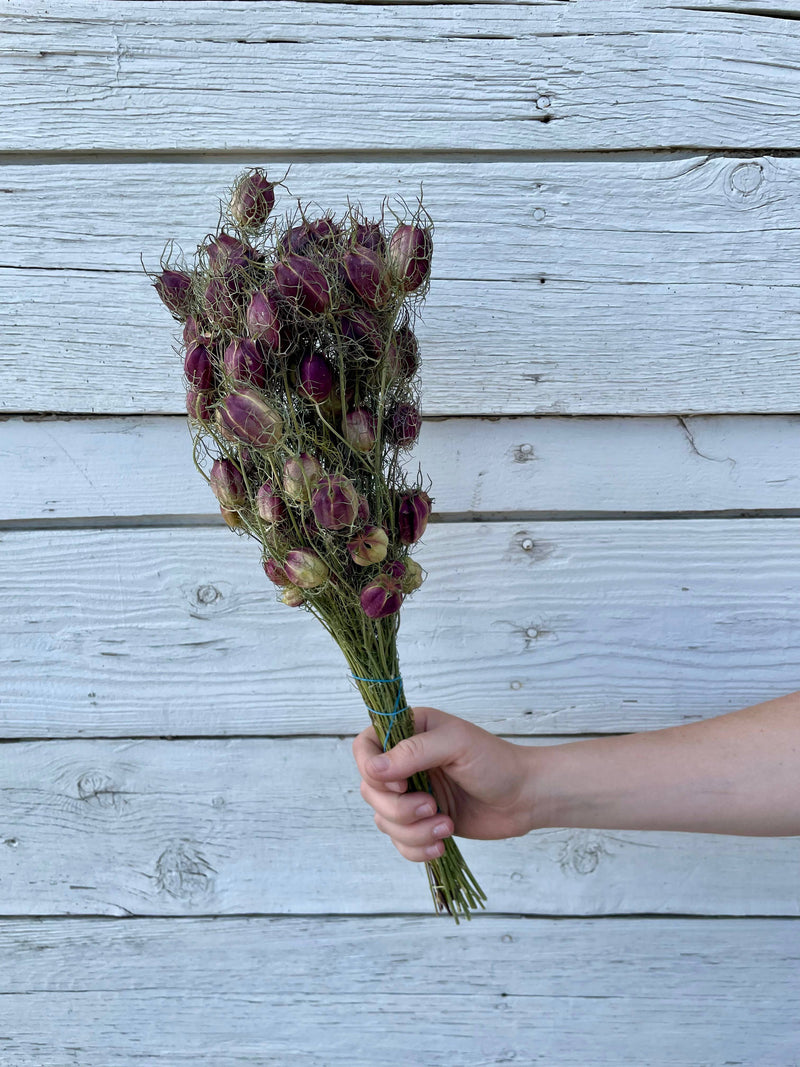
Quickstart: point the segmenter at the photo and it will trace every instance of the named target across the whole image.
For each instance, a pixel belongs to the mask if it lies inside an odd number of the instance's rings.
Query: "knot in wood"
[[[156,884],[159,890],[167,893],[176,899],[187,900],[213,891],[215,871],[199,850],[188,841],[181,841],[167,847],[159,856],[156,862]]]

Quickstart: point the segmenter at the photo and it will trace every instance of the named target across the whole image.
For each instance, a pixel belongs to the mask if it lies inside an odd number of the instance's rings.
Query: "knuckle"
[[[418,759],[422,756],[423,750],[422,740],[417,736],[413,736],[400,742],[403,753],[413,761]]]

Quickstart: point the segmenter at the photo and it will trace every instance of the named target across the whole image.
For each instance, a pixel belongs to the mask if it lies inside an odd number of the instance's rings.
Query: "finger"
[[[402,825],[386,819],[376,812],[374,816],[374,820],[379,830],[387,834],[397,844],[412,848],[422,848],[429,847],[453,834],[453,821],[440,813],[431,818],[420,820],[408,825]]]
[[[368,805],[390,822],[401,824],[408,824],[436,813],[437,807],[435,798],[429,793],[417,791],[399,796],[386,792],[383,787],[374,788],[362,779],[360,790],[361,795]]]
[[[444,851],[444,842],[439,842],[433,845],[426,847],[413,847],[407,846],[392,840],[393,845],[403,857],[413,862],[427,862],[442,855]]]
[[[452,724],[436,726],[426,731],[417,733],[401,741],[386,752],[371,755],[365,762],[366,777],[382,782],[401,780],[421,771],[454,763],[463,754],[470,738],[461,727],[461,721],[449,716],[453,720]]]
[[[374,777],[368,770],[368,761],[374,756],[380,756],[384,751],[378,740],[374,727],[370,725],[353,739],[352,749],[355,760],[363,779],[377,789],[389,790],[395,793],[403,793],[408,785],[405,779],[389,780],[382,780]]]

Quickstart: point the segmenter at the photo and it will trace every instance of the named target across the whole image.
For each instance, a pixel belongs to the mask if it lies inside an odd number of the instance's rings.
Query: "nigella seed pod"
[[[228,394],[216,413],[216,418],[222,428],[230,433],[238,440],[259,448],[272,448],[279,443],[283,434],[283,421],[281,415],[253,390],[242,387],[238,391]]]
[[[311,506],[316,522],[325,529],[334,530],[344,529],[353,525],[357,519],[359,504],[359,496],[352,482],[344,475],[330,475],[321,477],[311,499]]]
[[[389,539],[385,529],[375,526],[367,526],[346,545],[353,561],[359,566],[368,566],[372,564],[381,562],[387,555]]]
[[[339,316],[339,326],[343,336],[361,347],[368,356],[376,359],[380,357],[383,347],[380,329],[377,320],[372,312],[365,308],[349,308]]]
[[[294,549],[287,553],[284,565],[284,572],[291,583],[303,589],[318,587],[326,581],[330,573],[327,565],[317,554],[307,549]]]
[[[202,422],[206,422],[210,421],[213,415],[211,396],[193,387],[187,391],[186,398],[186,406],[187,414],[192,418]]]
[[[298,224],[286,230],[282,235],[277,244],[278,253],[284,257],[292,253],[300,255],[304,253],[309,247],[311,243],[306,224]]]
[[[286,513],[286,506],[281,496],[276,492],[272,481],[265,481],[257,491],[257,509],[260,516],[266,522],[274,524],[280,521]]]
[[[280,597],[281,601],[288,606],[299,607],[304,603],[305,599],[304,595],[301,589],[296,586],[289,584],[283,590]]]
[[[212,342],[212,335],[206,324],[199,319],[192,315],[188,315],[183,331],[183,338],[184,344],[187,350],[194,345],[201,345],[208,348]]]
[[[331,307],[331,294],[328,280],[319,268],[307,258],[290,252],[284,261],[279,261],[274,267],[275,285],[281,294],[312,313],[321,314]]]
[[[423,579],[423,570],[419,563],[414,559],[408,558],[405,565],[406,567],[405,573],[401,579],[401,591],[405,594],[409,594],[421,586]]]
[[[333,370],[330,364],[324,357],[317,353],[308,353],[301,360],[297,370],[297,390],[300,395],[307,399],[320,403],[326,400],[331,394],[334,384]]]
[[[387,253],[387,259],[398,285],[406,292],[414,291],[420,286],[429,274],[432,255],[432,239],[430,231],[413,225],[401,224],[392,232]]]
[[[388,574],[380,573],[362,588],[359,597],[362,608],[367,616],[374,619],[382,618],[395,613],[401,608],[403,598],[401,589],[397,579]]]
[[[419,350],[417,338],[411,329],[406,325],[398,327],[394,332],[386,353],[386,361],[389,372],[390,379],[409,378],[416,374],[419,367]]]
[[[243,526],[243,522],[239,513],[237,510],[228,508],[221,504],[219,506],[220,512],[225,521],[230,528],[235,529]]]
[[[308,453],[303,452],[296,456],[290,457],[284,462],[282,470],[282,485],[285,493],[293,500],[297,502],[309,502],[314,489],[323,474],[323,470],[317,459]]]
[[[204,345],[194,344],[187,351],[184,361],[184,371],[191,386],[201,391],[209,391],[214,385],[214,369],[210,353]]]
[[[369,452],[373,447],[375,443],[377,427],[377,422],[373,413],[363,408],[358,408],[346,413],[344,429],[344,436],[348,443],[356,450],[360,452]]]
[[[342,269],[347,283],[360,298],[372,308],[382,308],[386,303],[390,295],[390,290],[383,260],[375,251],[358,244],[343,256]]]
[[[356,223],[355,230],[356,243],[364,247],[372,250],[378,253],[381,257],[385,257],[387,249],[386,240],[378,222]]]
[[[192,281],[190,276],[184,272],[168,269],[163,271],[153,284],[161,300],[173,315],[183,321],[187,318],[190,308],[192,292]]]
[[[407,403],[400,403],[393,408],[387,419],[387,435],[390,441],[402,449],[411,447],[416,441],[419,435],[421,424],[420,413],[414,405]]]
[[[398,500],[396,516],[398,532],[401,543],[408,545],[414,543],[419,540],[426,529],[432,506],[432,501],[429,495],[424,491],[417,491],[410,493],[401,494]]]
[[[210,483],[212,490],[220,503],[231,510],[247,502],[247,492],[242,474],[232,461],[226,458],[214,460],[210,473]]]
[[[228,207],[229,216],[243,229],[256,229],[263,225],[272,211],[275,203],[274,183],[268,181],[266,174],[262,169],[254,168],[236,183]]]
[[[224,353],[223,364],[225,371],[234,382],[264,387],[266,383],[266,373],[263,359],[253,341],[248,338],[234,338],[227,346]]]
[[[213,271],[220,272],[224,270],[236,270],[245,269],[253,263],[263,259],[263,255],[241,240],[226,233],[222,232],[205,245]]]
[[[406,566],[402,561],[394,560],[385,564],[383,568],[381,568],[381,573],[385,573],[398,580],[400,580],[405,576],[406,570]]]
[[[258,339],[275,351],[279,351],[281,339],[277,300],[269,291],[259,290],[253,293],[248,305],[246,313],[247,329],[251,336]]]
[[[220,327],[231,329],[236,326],[238,309],[232,291],[233,279],[231,275],[224,277],[216,277],[211,279],[204,292],[204,311],[211,320]]]
[[[341,232],[341,226],[327,215],[307,223],[306,230],[309,241],[315,245],[324,248],[334,242]]]
[[[263,561],[263,568],[268,578],[277,586],[284,587],[290,585],[289,580],[283,568],[272,558],[268,558]]]

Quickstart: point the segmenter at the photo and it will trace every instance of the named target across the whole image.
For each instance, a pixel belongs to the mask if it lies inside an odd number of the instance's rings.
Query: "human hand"
[[[372,725],[355,737],[352,749],[361,776],[361,796],[375,810],[374,821],[406,859],[423,863],[444,853],[443,837],[454,835],[476,839],[499,839],[525,835],[533,826],[533,788],[535,780],[532,761],[537,750],[510,743],[473,724],[435,708],[414,707],[415,734],[384,753]],[[406,792],[409,776],[427,770],[435,797],[423,792]],[[378,770],[371,761],[380,756],[389,757],[386,769]],[[444,833],[435,831],[443,823]]]

